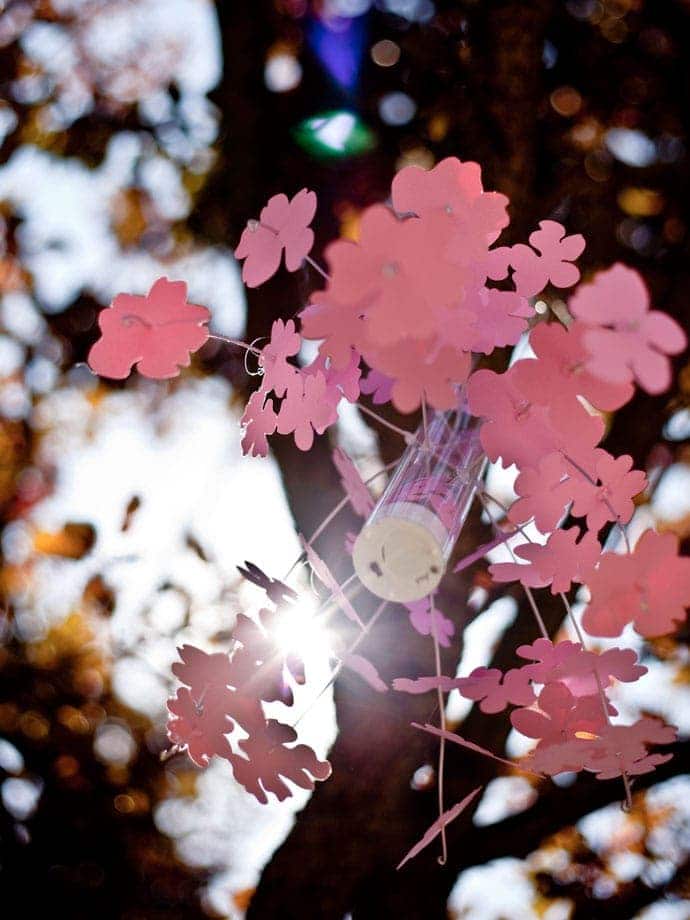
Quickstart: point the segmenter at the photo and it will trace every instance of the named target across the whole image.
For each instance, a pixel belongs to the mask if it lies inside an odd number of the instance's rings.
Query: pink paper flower
[[[599,696],[575,697],[564,684],[558,682],[544,686],[537,701],[538,708],[525,708],[514,710],[510,717],[512,725],[523,735],[549,743],[557,743],[574,739],[578,733],[595,733],[601,730],[606,722]]]
[[[531,360],[522,360],[515,363],[502,375],[484,368],[472,374],[468,382],[467,393],[471,412],[485,419],[481,427],[480,438],[489,458],[494,461],[501,458],[504,466],[514,463],[522,469],[537,466],[543,457],[556,450],[562,450],[574,458],[593,448],[603,435],[604,427],[602,420],[591,416],[578,402],[568,414],[552,414],[547,406],[548,390],[542,382],[540,392],[526,391],[532,369],[539,363]]]
[[[611,779],[624,775],[635,776],[650,772],[657,766],[671,759],[672,754],[648,754],[648,744],[670,744],[676,739],[675,727],[664,724],[659,718],[643,717],[632,725],[606,725],[599,734],[599,738],[592,744],[592,749],[585,769],[597,773],[597,779]]]
[[[331,365],[337,369],[347,366],[351,358],[352,350],[365,338],[365,309],[356,304],[337,302],[328,292],[318,291],[312,297],[311,303],[301,311],[300,315],[302,335],[308,340],[322,340],[319,349],[319,353],[330,359]]]
[[[671,376],[670,362],[666,356],[680,353],[687,345],[686,337],[680,326],[667,314],[649,310],[649,293],[639,273],[617,262],[611,269],[598,273],[591,282],[580,286],[569,302],[569,307],[574,316],[589,327],[582,339],[589,353],[587,368],[592,375],[610,383],[628,383],[634,380],[646,391],[653,394],[662,392],[670,386]]]
[[[186,748],[191,759],[200,766],[206,766],[212,756],[228,757],[230,747],[225,736],[234,728],[228,713],[231,709],[232,693],[228,686],[231,680],[230,660],[226,653],[208,654],[192,646],[186,645],[179,649],[181,661],[172,666],[173,672],[185,686],[179,689],[174,699],[168,702],[170,717],[168,725],[168,735],[172,742]]]
[[[192,761],[201,767],[205,767],[213,756],[227,758],[232,752],[225,734],[232,731],[232,724],[226,712],[227,703],[216,695],[200,701],[187,687],[178,689],[176,696],[168,702],[169,717],[168,728],[168,736],[171,742],[186,749]],[[231,697],[231,691],[226,691],[227,696]]]
[[[508,513],[509,519],[516,523],[523,523],[533,518],[538,529],[545,534],[555,530],[564,513],[568,502],[566,464],[562,455],[558,450],[547,454],[539,460],[536,468],[527,468],[520,473],[515,482],[514,489],[519,497],[511,506]]]
[[[567,329],[557,322],[541,322],[532,329],[529,341],[540,362],[534,367],[535,377],[549,380],[548,394],[551,403],[563,411],[580,395],[600,410],[612,411],[626,404],[633,397],[634,389],[632,383],[611,383],[593,375],[588,369],[589,353],[583,342],[589,328],[583,323],[575,321]]]
[[[504,674],[499,670],[494,668],[478,667],[467,677],[457,679],[457,688],[462,696],[473,701],[481,701],[479,707],[484,713],[497,713],[502,711],[510,704],[522,706],[530,705],[536,698],[526,673],[521,669],[513,669]]]
[[[339,474],[341,482],[354,511],[363,518],[367,518],[375,506],[374,500],[368,488],[363,481],[356,467],[348,455],[341,448],[336,448],[332,455],[334,464]]]
[[[455,627],[452,621],[446,617],[436,606],[435,601],[432,608],[430,598],[426,597],[414,602],[403,605],[407,608],[410,618],[410,622],[414,629],[421,635],[427,636],[432,635],[435,629],[439,644],[445,647],[450,647],[452,637],[455,632]]]
[[[593,636],[618,636],[628,622],[632,622],[637,632],[644,637],[653,637],[667,634],[675,630],[678,624],[685,620],[686,608],[690,606],[690,558],[678,556],[678,538],[672,533],[661,534],[649,529],[639,539],[632,554],[604,553],[597,567],[585,580],[592,597],[583,617],[583,627]]]
[[[391,378],[387,377],[375,369],[371,369],[361,383],[361,393],[372,396],[372,402],[376,405],[380,405],[390,401],[394,382]]]
[[[474,316],[472,336],[468,341],[468,350],[489,354],[496,348],[516,344],[527,328],[527,319],[533,315],[533,311],[526,300],[515,292],[494,290],[482,287],[476,291],[477,298],[464,306],[471,306]]]
[[[601,547],[593,533],[586,533],[579,542],[575,542],[580,534],[578,528],[570,528],[566,530],[556,530],[549,537],[545,545],[529,543],[515,547],[515,554],[529,561],[529,566],[516,563],[501,563],[490,565],[489,570],[492,577],[497,583],[518,580],[524,585],[530,587],[544,587],[550,584],[552,595],[569,590],[572,582],[587,582],[601,553]]]
[[[562,641],[555,644],[550,640],[539,638],[530,645],[522,645],[516,650],[519,656],[535,663],[523,666],[522,670],[529,679],[538,684],[563,683],[574,697],[597,696],[600,686],[605,689],[615,679],[624,682],[634,682],[647,672],[647,668],[637,663],[636,653],[631,649],[612,648],[600,653],[584,649],[579,642]]]
[[[242,271],[242,279],[248,287],[256,287],[274,275],[280,266],[281,254],[285,253],[286,268],[290,271],[296,271],[312,248],[314,240],[314,233],[309,227],[316,211],[317,199],[314,192],[303,189],[289,201],[285,194],[274,195],[262,210],[259,221],[250,220],[243,233],[235,253],[236,258],[245,260]]]
[[[501,230],[509,224],[507,212],[508,199],[500,193],[484,192],[481,177],[481,167],[475,162],[462,162],[452,156],[443,160],[430,170],[415,166],[406,167],[397,173],[392,184],[392,197],[394,209],[400,214],[413,213],[422,218],[442,216],[453,227],[453,256],[460,258],[481,254],[470,244],[474,236],[483,249],[497,238]]]
[[[440,308],[453,304],[461,294],[464,276],[460,268],[442,257],[443,227],[436,222],[414,218],[400,220],[384,205],[374,205],[363,213],[360,223],[360,238],[358,243],[342,240],[332,243],[325,252],[332,273],[326,293],[340,303],[356,303],[365,306],[367,335],[374,345],[386,346],[411,337],[418,339],[430,336],[437,330],[437,313]]]
[[[585,247],[584,237],[579,234],[566,236],[564,227],[558,222],[547,220],[540,222],[540,229],[532,233],[529,238],[530,247],[521,243],[509,248],[499,248],[491,252],[488,271],[491,278],[498,280],[505,277],[508,264],[513,266],[513,281],[519,294],[526,297],[534,296],[542,291],[550,281],[555,287],[564,288],[573,286],[580,278],[580,271],[573,263],[580,255]]]
[[[574,516],[582,517],[586,516],[588,529],[598,532],[606,522],[617,520],[622,523],[626,523],[631,519],[634,509],[632,498],[639,494],[646,486],[646,475],[641,471],[632,469],[633,459],[626,454],[616,458],[602,450],[597,460],[595,477],[599,483],[595,485],[573,468],[566,488],[574,502],[571,512]]]
[[[341,394],[336,387],[329,388],[324,373],[318,372],[314,374],[301,373],[297,379],[300,383],[289,388],[279,410],[277,418],[277,431],[281,434],[293,434],[296,446],[307,452],[313,444],[314,433],[321,434],[337,420],[337,407]]]
[[[554,776],[562,773],[579,772],[585,769],[589,759],[595,750],[594,741],[580,738],[572,738],[564,741],[540,742],[534,750],[520,761],[521,766],[532,771],[550,776]]]
[[[101,337],[91,348],[88,358],[89,367],[99,375],[115,379],[126,379],[135,363],[140,374],[155,379],[164,379],[178,376],[181,367],[189,366],[191,353],[196,351],[207,341],[209,334],[206,324],[210,319],[210,312],[204,307],[186,302],[187,284],[181,281],[170,282],[167,278],[158,278],[146,296],[118,294],[110,307],[101,311],[98,318]]]
[[[276,431],[278,419],[272,399],[268,398],[264,389],[259,389],[253,393],[248,402],[241,420],[241,424],[243,429],[242,450],[245,455],[266,457],[268,453],[268,444],[267,437],[271,435]]]
[[[369,365],[375,367],[392,380],[391,400],[396,409],[404,413],[415,411],[420,406],[423,399],[432,407],[441,410],[455,408],[458,400],[458,387],[466,381],[471,369],[471,357],[469,353],[458,354],[455,350],[442,344],[432,349],[430,342],[422,342],[409,339],[387,349],[367,350],[363,356]]]
[[[313,362],[303,368],[303,373],[307,375],[322,373],[326,379],[327,386],[330,390],[337,389],[342,396],[350,402],[356,402],[360,394],[360,386],[361,370],[359,364],[359,355],[354,349],[350,349],[350,359],[347,365],[341,368],[336,368],[323,354],[319,354]]]
[[[267,721],[263,731],[239,742],[239,747],[244,756],[233,756],[231,762],[235,779],[263,805],[268,801],[266,793],[273,793],[280,802],[293,795],[291,789],[284,781],[286,779],[303,789],[314,790],[315,780],[324,781],[331,775],[331,765],[326,761],[320,761],[313,750],[304,744],[293,745],[298,736],[292,727],[272,719]]]
[[[264,375],[262,387],[266,392],[273,390],[278,397],[283,397],[290,386],[295,384],[299,369],[287,360],[298,354],[301,346],[301,338],[295,329],[295,323],[291,319],[284,323],[281,319],[276,319],[272,325],[270,341],[262,350],[258,365],[263,369]]]

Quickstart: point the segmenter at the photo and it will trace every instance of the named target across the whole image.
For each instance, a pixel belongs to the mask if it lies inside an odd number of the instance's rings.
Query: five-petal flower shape
[[[496,582],[507,582],[518,580],[527,587],[544,587],[550,584],[552,594],[568,591],[573,581],[582,583],[587,581],[601,553],[601,546],[593,533],[587,533],[577,542],[580,531],[575,527],[565,530],[557,530],[552,533],[545,544],[531,543],[519,545],[514,550],[515,554],[528,561],[528,565],[516,563],[497,563],[490,566],[490,573]]]
[[[196,351],[207,341],[209,334],[206,326],[211,316],[207,308],[186,302],[187,286],[185,282],[158,278],[146,296],[120,294],[116,296],[111,306],[101,311],[98,318],[101,336],[89,351],[88,364],[95,373],[113,379],[125,379],[136,363],[139,374],[155,379],[164,379],[178,376],[181,367],[189,366],[191,353]]]
[[[508,199],[500,193],[484,191],[481,179],[481,169],[475,161],[463,162],[451,156],[443,160],[430,170],[415,166],[406,167],[397,173],[392,184],[392,199],[394,208],[400,213],[413,213],[421,218],[442,215],[454,229],[453,254],[458,259],[481,255],[481,251],[494,241],[509,222],[507,211]]]
[[[243,232],[235,254],[236,258],[245,260],[242,271],[242,279],[248,287],[256,287],[272,277],[280,266],[281,256],[284,251],[286,268],[295,272],[313,247],[314,235],[309,226],[315,214],[317,203],[316,193],[303,188],[290,201],[284,193],[273,196],[262,210],[259,221],[251,220]]]
[[[502,711],[510,704],[528,707],[536,699],[528,676],[523,669],[513,669],[504,674],[496,668],[477,667],[468,677],[456,679],[456,685],[461,695],[467,699],[479,702],[479,708],[486,713],[497,713]]]
[[[649,529],[641,535],[631,554],[604,553],[596,569],[585,580],[592,597],[583,617],[583,626],[591,635],[617,637],[631,620],[637,632],[644,637],[654,637],[671,633],[686,617],[686,608],[690,607],[690,558],[678,556],[678,538],[672,533],[661,534]]]
[[[654,394],[662,392],[669,387],[671,376],[670,363],[667,356],[681,353],[688,343],[682,328],[667,314],[649,309],[649,293],[639,273],[618,262],[609,269],[598,273],[591,282],[581,285],[570,300],[569,307],[574,316],[588,327],[582,340],[589,353],[587,368],[596,378],[613,383],[624,384],[636,380],[645,391]]]
[[[488,267],[489,277],[497,280],[505,277],[508,265],[514,267],[513,279],[517,292],[524,297],[534,296],[542,291],[550,281],[555,287],[564,288],[573,286],[579,279],[580,275],[579,269],[572,263],[580,256],[585,247],[584,237],[579,234],[566,236],[565,228],[559,223],[551,220],[540,221],[540,229],[532,233],[529,238],[530,246],[518,244],[512,247],[500,247],[490,252]]]

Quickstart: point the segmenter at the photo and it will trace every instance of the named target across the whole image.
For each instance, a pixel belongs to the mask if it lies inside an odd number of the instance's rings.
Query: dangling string
[[[337,504],[318,526],[306,543],[307,546],[311,546],[316,540],[332,522],[339,513],[346,507],[350,500],[346,494]],[[382,469],[363,481],[364,486],[368,485],[376,479],[393,468],[398,464],[399,460],[397,460],[385,465]],[[300,562],[306,558],[304,551],[293,563],[282,581],[286,581]]]
[[[334,683],[344,666],[346,657],[354,652],[369,634],[375,625],[388,603],[388,601],[383,601],[376,610],[370,619],[359,634],[343,654],[327,682],[307,707],[294,722],[292,727],[295,728],[314,706],[323,695]]]
[[[524,585],[522,586],[531,609],[543,638],[548,639],[550,638],[532,591],[530,587]],[[478,490],[478,496],[491,521],[492,528],[497,535],[501,534],[484,500],[489,499],[505,511],[507,511],[506,507],[500,501],[484,490]],[[512,547],[506,542],[506,546],[514,563],[518,563],[518,560],[513,551]],[[518,531],[522,533],[526,538],[532,542],[529,537],[520,525],[515,525]]]
[[[440,685],[440,678],[442,677],[439,645],[437,633],[436,613],[433,593],[429,598],[431,617],[431,632],[433,640],[436,676],[439,680],[439,685],[437,689],[437,695],[440,717],[441,731],[446,732],[446,718],[444,696]],[[437,783],[439,818],[445,813],[444,798],[445,739],[445,735],[440,737]],[[447,850],[446,827],[443,823],[440,832],[442,853],[438,860],[439,865],[444,866],[447,861]]]
[[[415,438],[414,434],[399,427],[390,422],[366,406],[358,402],[356,404],[360,411],[369,416],[384,426],[398,434],[405,440],[406,444],[414,443]]]

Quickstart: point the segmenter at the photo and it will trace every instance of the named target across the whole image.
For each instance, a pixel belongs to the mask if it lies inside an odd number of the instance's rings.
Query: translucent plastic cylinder
[[[434,414],[430,419],[426,445],[422,428],[417,432],[415,442],[407,448],[387,487],[355,542],[353,560],[356,573],[367,588],[381,598],[404,603],[418,600],[435,590],[442,578],[449,558],[466,518],[484,467],[485,455],[480,443],[476,420],[460,407],[457,411]]]

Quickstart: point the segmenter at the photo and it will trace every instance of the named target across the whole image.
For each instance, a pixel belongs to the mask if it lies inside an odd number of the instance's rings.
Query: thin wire
[[[361,403],[357,402],[356,404],[360,410],[374,419],[384,426],[395,432],[404,438],[406,443],[410,443],[414,438],[414,434],[395,425]]]
[[[295,729],[302,719],[307,715],[322,696],[333,684],[337,678],[345,664],[344,658],[354,652],[369,634],[378,620],[381,614],[387,605],[389,601],[383,601],[376,610],[370,619],[353,642],[343,654],[338,664],[334,669],[328,681],[291,726]]]
[[[247,351],[259,356],[261,355],[261,351],[253,346],[240,340],[236,340],[231,338],[213,333],[209,333],[208,339],[216,340],[228,344],[237,346],[243,348]]]
[[[437,689],[437,696],[440,715],[440,724],[442,732],[446,732],[446,716],[443,692],[440,686],[441,670],[440,652],[437,634],[434,599],[430,594],[431,630],[433,640],[436,675],[439,680],[439,685]],[[439,816],[440,820],[445,812],[444,799],[445,740],[443,735],[440,740],[438,766],[438,774],[437,783]],[[446,827],[442,823],[440,832],[442,853],[438,860],[439,865],[445,865],[447,861],[447,850]]]
[[[530,587],[523,585],[523,588],[536,621],[543,638],[549,639],[550,637],[540,613],[532,591]],[[484,499],[489,498],[499,506],[506,510],[502,503],[484,490],[478,490],[477,494],[481,503],[489,515],[491,520],[492,528],[496,534],[501,535],[499,530],[485,503]],[[510,545],[506,543],[506,547],[515,563],[519,562],[518,561]],[[527,534],[517,525],[516,525],[526,538],[532,542]]]
[[[311,536],[307,542],[307,546],[311,546],[316,539],[321,535],[326,528],[349,502],[349,496],[344,496],[320,524]],[[363,484],[368,485],[384,473],[389,471],[397,465],[400,459],[387,464],[374,474],[366,479]],[[290,576],[299,562],[305,558],[304,551],[291,566],[287,573],[282,580],[286,581]]]
[[[313,259],[308,255],[305,256],[305,261],[313,268],[326,280],[330,282],[331,279],[328,273]]]

